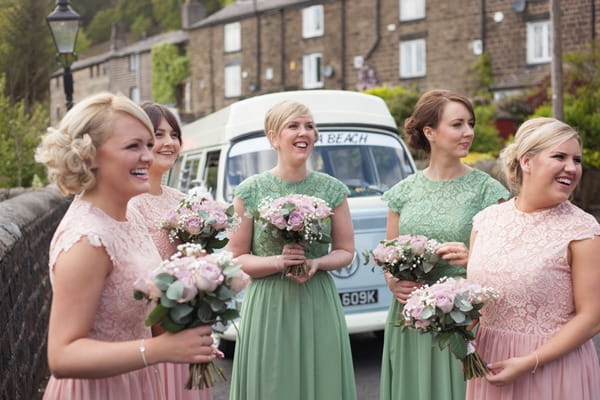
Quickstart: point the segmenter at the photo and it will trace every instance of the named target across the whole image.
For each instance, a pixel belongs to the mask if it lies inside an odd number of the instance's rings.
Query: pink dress
[[[168,212],[176,207],[180,200],[185,197],[185,194],[173,188],[162,186],[162,195],[143,194],[130,199],[129,208],[134,209],[141,213],[144,217],[144,224],[147,228],[159,252],[162,259],[167,259],[176,252],[176,243],[170,243],[166,230],[160,229],[160,224]],[[212,399],[212,389],[196,390],[186,390],[184,386],[189,377],[188,364],[180,364],[164,363],[157,366],[163,378],[167,395],[166,400],[208,400]]]
[[[160,257],[146,230],[142,226],[142,217],[137,213],[130,213],[126,222],[115,220],[90,203],[76,196],[58,227],[51,242],[49,261],[51,282],[53,279],[54,265],[61,252],[67,251],[85,236],[92,246],[104,247],[113,264],[112,272],[107,276],[96,314],[89,334],[90,338],[110,342],[137,340],[151,337],[150,328],[145,326],[144,320],[149,310],[145,302],[135,300],[133,296],[133,283],[150,268],[160,263]],[[111,377],[96,379],[58,379],[51,377],[45,390],[44,399],[81,400],[128,399],[133,400],[161,400],[165,398],[162,382],[154,366]]]
[[[484,307],[477,334],[477,350],[486,362],[495,362],[518,356],[527,355],[546,342],[575,315],[571,270],[567,260],[569,243],[576,240],[593,239],[600,234],[600,226],[595,218],[567,201],[551,209],[530,213],[518,211],[513,200],[489,207],[474,217],[473,230],[478,233],[472,248],[467,271],[468,278],[496,289],[501,296]],[[570,399],[587,400],[600,399],[600,366],[593,342],[589,340],[566,355],[538,368],[535,374],[526,373],[510,384],[500,387],[493,386],[483,378],[468,380],[467,391],[467,400],[508,400],[531,399],[555,400]]]

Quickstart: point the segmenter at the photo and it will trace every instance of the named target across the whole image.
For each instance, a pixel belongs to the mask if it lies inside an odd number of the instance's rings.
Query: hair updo
[[[531,119],[523,123],[518,129],[513,142],[505,147],[500,154],[501,165],[510,190],[517,195],[523,182],[523,172],[520,163],[523,156],[528,155],[532,157],[548,148],[553,147],[574,138],[582,145],[582,141],[575,129],[565,123],[554,118],[539,117]]]
[[[92,166],[95,160],[97,148],[103,144],[112,131],[115,114],[119,112],[127,114],[138,120],[147,127],[148,131],[153,135],[152,123],[144,111],[126,96],[101,93],[89,97],[76,104],[62,119],[57,129],[50,127],[42,138],[41,143],[36,151],[35,160],[46,165],[49,179],[57,184],[63,194],[77,194],[95,186],[95,175]]]
[[[425,92],[419,99],[416,104],[412,115],[405,120],[404,125],[404,134],[410,148],[416,151],[423,151],[428,154],[432,151],[429,141],[424,134],[424,128],[429,127],[436,129],[440,121],[446,104],[450,102],[457,102],[463,104],[468,110],[475,123],[475,116],[472,104],[467,98],[452,91],[440,89],[436,89]]]
[[[265,133],[271,142],[273,138],[268,135],[270,131],[274,132],[273,137],[278,137],[285,124],[293,118],[306,116],[313,119],[312,114],[309,108],[303,104],[293,101],[289,101],[285,100],[278,103],[271,107],[267,112],[265,116],[264,127]],[[315,123],[313,127],[315,134],[315,140],[318,140],[318,131]]]

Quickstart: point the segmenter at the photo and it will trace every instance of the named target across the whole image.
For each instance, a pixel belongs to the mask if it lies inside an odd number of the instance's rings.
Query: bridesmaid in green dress
[[[346,196],[350,193],[344,184],[332,177],[308,169],[307,162],[318,134],[309,109],[304,105],[293,102],[282,102],[271,108],[265,116],[265,131],[277,154],[277,164],[273,169],[246,179],[235,190],[234,206],[238,214],[244,216],[240,228],[230,239],[228,248],[238,259],[244,271],[253,278],[245,294],[234,358],[230,399],[241,400],[305,400],[356,399],[354,376],[348,333],[337,291],[328,271],[350,264],[354,251],[353,230]],[[265,197],[275,198],[295,193],[316,196],[326,201],[334,211],[330,227],[332,239],[331,250],[327,244],[314,243],[307,247],[287,244],[273,237],[260,222],[248,216]],[[286,267],[307,262],[310,271],[304,276],[282,275]]]
[[[405,121],[404,130],[411,148],[429,153],[429,164],[427,168],[408,177],[386,192],[383,197],[388,203],[387,239],[403,234],[415,234],[424,235],[443,243],[437,251],[448,264],[430,278],[431,283],[443,276],[465,277],[468,254],[467,247],[474,215],[488,206],[508,198],[508,191],[498,182],[485,173],[463,164],[460,159],[467,155],[473,140],[475,119],[472,105],[467,98],[446,90],[432,90],[422,95],[415,107],[413,114]],[[447,349],[442,351],[432,345],[431,336],[412,331],[403,331],[397,324],[402,307],[411,292],[420,283],[398,280],[388,275],[386,280],[396,299],[390,306],[384,337],[380,393],[380,400],[425,400],[464,399],[466,387],[460,363]]]

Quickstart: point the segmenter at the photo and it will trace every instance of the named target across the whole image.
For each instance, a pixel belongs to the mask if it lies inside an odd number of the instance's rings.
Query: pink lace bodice
[[[135,211],[128,213],[128,221],[119,221],[115,220],[90,203],[76,196],[56,231],[50,245],[50,277],[52,281],[54,265],[61,252],[67,251],[84,236],[88,239],[91,245],[104,248],[113,263],[112,272],[107,276],[95,318],[89,336],[96,339],[110,341],[122,341],[136,339],[150,336],[150,329],[143,324],[149,310],[147,303],[133,299],[133,283],[141,276],[157,266],[160,262],[160,257],[143,224],[143,217]]]
[[[567,201],[551,209],[530,213],[518,211],[513,199],[505,203],[491,206],[475,216],[473,228],[477,235],[471,254],[467,270],[468,278],[495,288],[501,297],[484,307],[481,325],[489,328],[547,337],[551,336],[575,314],[570,267],[568,263],[568,246],[571,241],[593,238],[600,234],[600,226],[595,218]]]
[[[136,209],[144,218],[144,224],[147,228],[157,248],[162,259],[167,259],[176,252],[177,243],[170,242],[166,230],[160,228],[161,221],[165,219],[167,213],[176,208],[180,200],[185,197],[185,194],[173,188],[162,186],[162,195],[152,195],[147,193],[137,196],[130,200],[129,205],[129,209]]]

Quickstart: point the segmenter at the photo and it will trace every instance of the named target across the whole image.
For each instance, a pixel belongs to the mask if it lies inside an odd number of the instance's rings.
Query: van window
[[[220,153],[220,150],[217,151],[211,151],[207,153],[206,158],[203,178],[203,182],[207,189],[215,199],[216,197],[216,192],[218,177],[218,169]]]
[[[182,192],[186,192],[193,187],[193,182],[197,180],[199,172],[199,166],[201,154],[197,154],[186,158],[185,163],[181,172],[181,176],[179,182],[179,188]]]
[[[312,169],[332,175],[347,185],[351,192],[350,197],[380,195],[406,176],[414,172],[406,149],[396,136],[390,134],[357,130],[344,130],[342,131],[320,131],[320,137],[315,146],[309,162]],[[233,189],[246,178],[274,167],[276,163],[276,153],[271,147],[265,136],[240,140],[232,144],[227,159],[225,174],[225,191],[224,196],[229,202],[233,197]]]

